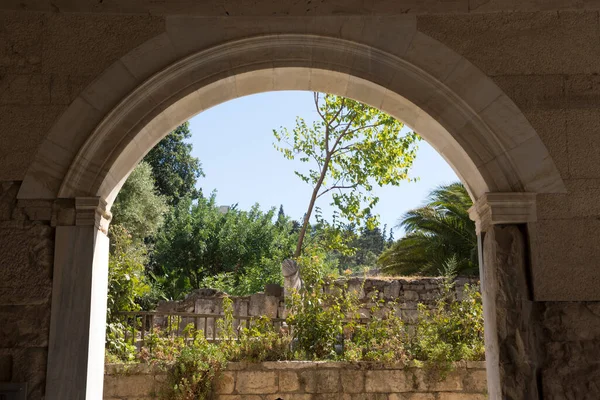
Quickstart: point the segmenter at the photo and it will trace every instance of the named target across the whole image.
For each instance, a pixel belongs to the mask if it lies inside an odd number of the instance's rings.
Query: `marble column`
[[[476,202],[470,212],[471,216],[476,222],[479,237],[481,288],[483,297],[488,387],[489,398],[495,400],[518,400],[541,399],[538,375],[542,363],[540,347],[542,340],[542,336],[538,328],[542,312],[540,304],[534,302],[530,276],[530,259],[528,253],[527,224],[536,221],[535,195],[527,193],[489,193]]]
[[[55,257],[46,389],[46,400],[102,400],[105,330],[107,301],[108,257],[108,241],[106,230],[110,216],[105,211],[105,203],[99,198],[76,198],[73,225],[60,225],[56,227]]]

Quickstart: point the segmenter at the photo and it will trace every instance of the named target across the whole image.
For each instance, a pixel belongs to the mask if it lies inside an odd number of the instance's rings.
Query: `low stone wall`
[[[373,305],[371,301],[374,296],[385,301],[397,303],[397,315],[410,324],[417,316],[417,305],[421,303],[427,306],[432,306],[440,293],[443,285],[443,278],[435,277],[395,278],[377,277],[358,278],[354,277],[347,280],[336,282],[340,285],[347,284],[348,290],[357,291],[363,306],[360,311],[363,318],[370,318],[370,310]],[[283,289],[278,290],[272,290],[247,296],[232,296],[235,316],[267,316],[271,318],[284,318],[284,308]],[[165,312],[181,312],[203,314],[220,314],[224,311],[222,305],[224,294],[213,289],[200,289],[194,291],[183,300],[177,301],[161,302],[156,311]],[[460,299],[464,290],[465,284],[478,285],[478,279],[474,278],[458,277],[455,283],[455,290],[458,298]]]
[[[367,399],[388,400],[486,400],[486,379],[484,362],[463,362],[455,364],[455,369],[442,380],[424,369],[415,367],[388,367],[372,363],[300,362],[278,362],[248,363],[229,363],[227,368],[221,375],[215,387],[214,400],[341,400],[363,400]],[[165,372],[147,365],[107,365],[105,373],[104,400],[142,400],[158,398],[165,384],[166,376]]]

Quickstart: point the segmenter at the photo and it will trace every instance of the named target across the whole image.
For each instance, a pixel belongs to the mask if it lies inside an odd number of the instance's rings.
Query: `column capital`
[[[93,225],[106,234],[108,231],[108,226],[112,217],[111,213],[107,209],[107,202],[103,199],[99,197],[75,197],[75,225],[80,226],[88,226]]]
[[[477,200],[469,210],[469,215],[472,220],[476,222],[477,233],[486,232],[492,225],[513,224],[519,224],[537,221],[536,202],[536,193],[522,192],[492,192],[486,193]]]

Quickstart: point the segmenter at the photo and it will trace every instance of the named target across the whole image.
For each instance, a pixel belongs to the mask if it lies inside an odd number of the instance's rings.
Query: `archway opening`
[[[418,34],[413,47],[404,57],[390,54],[372,47],[342,40],[304,35],[263,36],[224,44],[192,55],[160,71],[144,82],[140,81],[114,107],[108,102],[99,101],[115,79],[108,73],[93,84],[102,89],[95,92],[92,87],[78,105],[101,115],[101,122],[91,122],[89,135],[77,140],[76,128],[64,130],[65,121],[59,121],[45,142],[19,193],[20,198],[38,198],[41,192],[51,198],[76,199],[76,208],[94,211],[92,221],[100,226],[125,179],[145,154],[168,132],[195,113],[235,97],[271,90],[315,90],[352,98],[382,110],[403,121],[420,133],[439,151],[462,179],[474,199],[479,200],[489,192],[553,192],[565,189],[558,173],[542,142],[513,103],[486,77],[467,61],[423,35]],[[64,234],[63,242],[74,242],[76,247],[59,249],[56,255],[57,265],[61,268],[80,261],[70,255],[75,251],[84,255],[91,290],[75,289],[79,284],[68,279],[55,284],[53,304],[60,308],[61,299],[71,299],[70,293],[78,290],[100,299],[105,296],[100,288],[105,278],[94,276],[105,272],[107,245],[103,233],[90,231],[84,240],[76,243],[75,236],[86,227],[61,228],[57,235]],[[89,312],[95,305],[90,298],[82,303],[84,332],[80,346],[61,344],[57,337],[51,337],[49,364],[57,366],[74,356],[80,347],[97,348],[100,335],[90,338],[94,325],[104,322],[102,308]],[[90,352],[83,372],[51,370],[56,376],[49,380],[49,386],[66,380],[76,380],[88,391],[98,387],[98,352]],[[54,314],[52,323],[56,332],[73,321],[74,310],[67,308]],[[505,221],[521,223],[510,214]],[[440,46],[440,52],[433,51],[431,47]],[[52,150],[61,145],[61,153]],[[77,375],[75,379],[66,376]]]
[[[263,292],[262,287],[253,291],[245,292],[241,293],[240,290],[247,289],[243,286],[249,281],[254,284],[256,280],[252,270],[249,274],[243,275],[244,279],[241,285],[233,280],[227,281],[230,276],[226,273],[219,273],[211,279],[205,280],[201,283],[196,282],[195,275],[193,286],[185,294],[185,299],[178,298],[179,301],[174,301],[161,304],[158,310],[141,310],[144,311],[155,311],[155,313],[134,312],[126,313],[128,317],[128,325],[131,331],[136,333],[126,338],[130,343],[144,347],[143,351],[148,352],[148,346],[144,345],[144,341],[148,342],[152,342],[151,336],[158,334],[151,329],[153,328],[169,332],[169,334],[184,335],[182,327],[189,324],[193,327],[197,327],[209,340],[213,341],[222,342],[226,329],[223,328],[219,329],[219,324],[216,322],[219,317],[223,315],[224,308],[224,302],[219,293],[215,293],[213,289],[217,288],[229,294],[241,294],[250,298],[238,297],[232,297],[233,303],[233,314],[231,314],[234,328],[243,327],[243,322],[249,322],[248,317],[257,319],[264,315],[271,318],[270,322],[277,324],[281,324],[281,319],[285,317],[278,308],[283,308],[283,303],[280,289],[275,295],[271,286],[265,293],[255,293],[258,291]],[[387,279],[379,277],[372,277],[363,281],[361,275],[363,274],[358,274],[358,276],[350,279],[349,284],[342,280],[335,282],[346,289],[352,286],[351,290],[364,291],[353,305],[346,305],[350,308],[355,307],[360,309],[360,320],[364,322],[355,334],[346,333],[345,341],[342,341],[337,345],[340,349],[339,359],[345,359],[348,357],[358,357],[361,361],[363,356],[356,354],[360,349],[354,347],[366,345],[358,340],[361,334],[364,336],[373,334],[376,325],[380,324],[385,325],[385,333],[379,339],[385,342],[380,345],[391,348],[393,344],[399,345],[403,342],[400,340],[386,342],[384,336],[395,337],[400,337],[405,333],[411,337],[411,340],[406,339],[402,345],[409,349],[408,342],[417,343],[413,334],[417,317],[419,313],[417,303],[426,304],[432,307],[436,298],[435,289],[440,289],[443,285],[443,280],[426,278],[421,280],[417,279]],[[271,149],[269,150],[272,139],[268,132],[279,124],[263,126],[263,131],[261,136],[266,136],[268,140],[262,140],[258,132],[253,132],[252,126],[254,122],[251,118],[262,118],[269,119],[268,115],[260,114],[255,115],[256,110],[249,105],[247,106],[251,109],[247,110],[252,116],[244,125],[250,125],[244,134],[247,135],[254,135],[256,140],[262,142],[263,147],[251,146],[249,142],[246,142],[246,151],[251,151],[255,163],[264,162],[272,152],[277,157],[277,152]],[[243,118],[239,108],[230,111],[228,117],[220,119],[229,127],[216,127],[215,125],[202,127],[197,127],[200,129],[208,129],[209,132],[213,132],[217,129],[220,135],[224,135],[227,138],[225,146],[212,146],[210,151],[223,157],[231,157],[230,147],[239,143],[241,136],[233,134],[229,131],[232,119]],[[204,216],[214,214],[218,219],[220,211],[217,206],[219,204],[228,204],[219,202],[208,207],[212,210],[207,210],[203,200],[197,200],[202,203],[202,208],[193,208],[192,215],[201,215],[199,224],[195,225],[191,231],[182,230],[194,236],[194,231],[202,231],[202,221],[209,220]],[[366,304],[375,296],[384,296],[385,293],[385,306],[373,306],[379,310],[374,310]],[[381,239],[381,226],[368,231],[364,229],[364,237],[361,239],[366,239],[367,234],[371,239]],[[314,331],[318,332],[322,330],[327,331],[321,325],[330,325],[332,330],[337,326],[333,316],[320,324],[315,324]],[[297,310],[303,317],[316,317],[315,322],[319,320],[319,313],[314,313],[315,310],[307,311],[305,307]],[[344,270],[351,269],[350,263],[356,264],[351,257],[347,257],[336,267],[340,267]],[[285,360],[289,353],[280,349],[281,353],[277,354],[268,353],[265,360],[270,361],[275,360],[267,357],[281,357],[279,358]],[[204,247],[212,248],[213,246],[206,243],[214,243],[210,240],[202,240],[200,235],[195,235],[196,242]],[[195,131],[198,136],[195,142],[202,146],[210,140],[202,140],[202,136],[207,136],[208,132],[203,132]],[[114,386],[113,381],[119,378],[109,375],[108,380],[108,389],[113,397],[116,393],[111,388]],[[223,225],[227,226],[227,220],[229,216],[237,213],[237,210],[230,211],[224,210],[225,215],[220,218],[224,221]],[[392,307],[392,303],[401,301],[406,304],[402,307],[393,308],[393,315],[388,315],[391,310],[386,307]],[[177,249],[167,249],[166,253],[189,253],[180,245]],[[172,218],[167,224],[169,227],[181,225],[179,218]],[[397,352],[391,351],[382,352],[379,356],[383,357],[384,352],[387,357],[391,357],[393,353],[399,358],[401,353],[398,349]],[[342,299],[337,298],[328,297],[321,299],[324,303],[333,301],[342,303]],[[291,113],[307,119],[306,112],[301,112],[292,108]],[[467,233],[473,238],[472,248],[476,247],[474,227],[473,225],[470,232]],[[161,241],[159,253],[156,258],[165,259],[163,246]],[[285,168],[284,165],[277,165],[274,160],[268,160],[272,168]],[[376,361],[376,350],[371,350],[371,354],[367,355],[369,360]],[[321,343],[325,339],[319,335],[311,338],[316,343]],[[285,125],[291,129],[293,125],[294,116],[286,121]],[[297,235],[292,226],[288,231],[283,232],[284,235]],[[268,179],[272,177],[273,173],[268,171],[263,171],[264,175],[263,179]],[[402,186],[407,193],[411,190],[410,183],[406,182]],[[346,323],[349,329],[356,320],[350,317]],[[271,217],[268,222],[263,220],[262,224],[270,226],[275,224]],[[218,227],[214,233],[205,236],[213,237],[218,236],[221,231]],[[282,218],[282,224],[285,224],[286,214],[277,217],[277,223]],[[315,228],[315,237],[319,234],[318,229],[313,218],[311,223]],[[468,220],[467,207],[462,210],[463,218]],[[276,283],[267,280],[272,277],[265,274],[263,283]],[[301,341],[305,340],[306,331],[301,336],[300,334],[295,338]],[[254,179],[247,177],[251,182],[257,182],[262,178],[256,175]],[[177,265],[171,265],[167,269],[174,272],[177,270]],[[243,198],[236,197],[234,201],[241,200],[247,200],[247,194],[243,194]],[[113,214],[114,224],[119,215],[116,210]],[[249,339],[242,334],[242,344],[245,340],[258,339],[256,337]],[[333,252],[329,252],[329,262],[333,261],[331,256],[337,256]],[[278,340],[285,341],[288,336],[284,335],[278,337]],[[289,171],[288,179],[294,179],[293,171]],[[302,214],[295,216],[298,221],[300,227]],[[201,256],[198,260],[197,265],[204,264]],[[482,331],[479,331],[479,342],[482,343]],[[429,292],[420,287],[425,285],[429,286]],[[456,292],[462,295],[462,284]],[[217,112],[218,108],[204,112],[206,113]],[[469,343],[466,347],[478,347],[473,343]],[[384,314],[388,317],[379,319],[379,314]],[[289,203],[285,203],[285,209],[289,211]],[[280,259],[277,265],[281,275]],[[352,233],[353,230],[344,229],[346,233]],[[403,212],[399,211],[393,219],[399,216]],[[210,167],[208,160],[205,165],[206,169]],[[232,183],[240,183],[234,177]],[[325,219],[331,221],[330,216],[325,215]],[[418,329],[424,330],[426,325],[422,325]],[[182,235],[175,234],[174,237],[182,238]],[[261,272],[270,272],[264,267]],[[209,196],[208,191],[204,190],[205,196]],[[257,96],[246,98],[250,101]],[[244,212],[246,210],[243,206],[239,208]],[[272,334],[273,332],[267,330],[266,334]],[[305,122],[311,126],[311,120]],[[289,255],[294,249],[288,249]],[[397,293],[395,298],[393,293],[396,289]],[[243,394],[245,389],[239,389],[243,391],[237,392]],[[393,323],[398,325],[396,327],[390,326]],[[176,228],[172,231],[182,232]],[[273,110],[273,112],[281,112],[281,110]],[[245,129],[238,125],[237,129]],[[117,197],[117,205],[119,205],[119,197]],[[465,302],[463,307],[471,303]],[[263,359],[259,358],[253,361],[260,361]],[[266,203],[267,207],[274,204]],[[326,204],[328,199],[322,199]],[[406,329],[402,328],[402,324],[408,328]],[[194,119],[192,119],[192,126],[194,126]],[[319,357],[323,357],[323,354],[319,353]],[[344,346],[344,342],[347,349],[343,350]],[[481,344],[479,351],[484,347]],[[125,190],[130,190],[126,185]],[[419,204],[424,199],[419,199]],[[360,242],[361,236],[357,235]],[[373,212],[378,213],[377,208]],[[176,348],[170,350],[176,352]],[[283,393],[282,398],[287,397]],[[167,232],[172,229],[166,228]],[[243,168],[242,164],[237,166]],[[433,324],[428,327],[432,329]],[[270,193],[274,197],[275,193]],[[255,353],[254,357],[259,357]],[[310,110],[314,113],[316,110]],[[273,198],[269,201],[275,201]],[[321,202],[320,205],[326,205]],[[365,248],[360,250],[369,250]],[[429,350],[429,348],[420,346]],[[364,350],[361,347],[360,352]],[[297,372],[291,372],[292,375]],[[261,269],[264,265],[259,266]],[[171,328],[176,325],[175,329]],[[277,283],[281,283],[278,279]],[[268,347],[267,343],[264,347]],[[204,185],[201,186],[206,189]],[[426,390],[422,388],[419,390]]]

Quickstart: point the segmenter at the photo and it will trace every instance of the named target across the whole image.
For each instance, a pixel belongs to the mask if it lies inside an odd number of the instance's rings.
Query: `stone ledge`
[[[387,366],[377,362],[283,361],[258,363],[240,362],[230,363],[214,386],[215,400],[250,399],[262,400],[270,399],[274,396],[284,398],[314,400],[341,395],[348,399],[384,396],[389,399],[419,398],[452,400],[457,399],[479,400],[485,398],[486,389],[485,362],[455,362],[455,368],[441,380],[436,374],[431,374],[415,364]],[[126,398],[135,394],[136,399],[151,398],[164,384],[167,373],[156,365],[132,364],[108,364],[105,368],[105,399]]]

